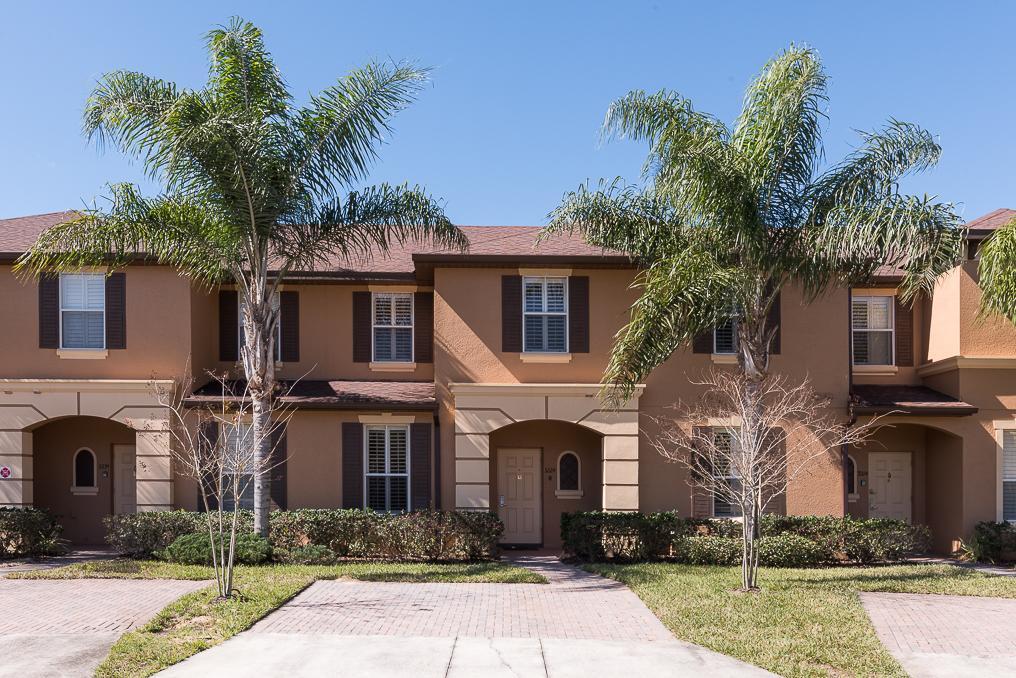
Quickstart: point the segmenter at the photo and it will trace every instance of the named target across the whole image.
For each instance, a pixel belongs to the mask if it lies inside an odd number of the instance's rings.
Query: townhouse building
[[[410,245],[369,261],[336,261],[289,276],[279,295],[278,377],[288,385],[281,400],[293,413],[277,442],[278,465],[272,471],[272,505],[281,508],[367,507],[391,512],[427,508],[494,510],[505,520],[505,544],[558,546],[560,514],[576,510],[676,510],[685,515],[731,516],[733,507],[691,490],[685,469],[664,459],[653,447],[658,418],[700,395],[694,379],[711,368],[735,369],[734,330],[728,323],[677,352],[618,409],[600,400],[600,382],[615,334],[627,320],[636,270],[624,253],[604,251],[567,236],[536,244],[536,227],[463,227],[471,243],[467,253]],[[199,507],[197,484],[175,471],[167,414],[153,394],[153,382],[167,388],[194,381],[186,402],[195,408],[220,400],[208,370],[243,375],[237,366],[241,299],[229,285],[210,291],[196,287],[172,269],[141,260],[120,271],[79,271],[22,280],[11,267],[44,229],[68,218],[69,212],[0,220],[0,505],[46,507],[58,515],[73,543],[101,543],[104,517],[113,513]],[[844,420],[889,415],[868,445],[823,456],[791,482],[777,509],[792,514],[884,516],[928,524],[940,552],[948,552],[981,520],[1016,520],[1016,330],[1004,321],[978,318],[977,247],[1016,212],[999,210],[970,223],[968,259],[941,279],[933,295],[907,307],[896,300],[896,273],[887,269],[866,288],[836,288],[810,304],[794,286],[782,290],[773,320],[778,326],[771,367],[795,380],[808,379]],[[242,507],[251,496],[233,498]]]

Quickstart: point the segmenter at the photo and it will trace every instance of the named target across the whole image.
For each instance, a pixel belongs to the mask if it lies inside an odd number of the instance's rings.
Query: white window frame
[[[584,493],[582,483],[582,463],[580,455],[576,451],[570,450],[565,450],[560,453],[557,460],[557,486],[555,492],[555,497],[566,499],[574,499],[581,498]],[[577,486],[575,490],[561,488],[561,463],[566,455],[571,455],[575,457],[577,464]]]
[[[58,304],[59,308],[58,319],[59,345],[61,351],[101,351],[106,350],[107,343],[106,332],[105,273],[97,273],[81,272],[79,273],[63,273],[59,274]],[[94,309],[65,309],[63,290],[64,280],[73,277],[97,277],[102,278],[104,291],[102,309],[102,329],[103,335],[101,347],[69,347],[64,345],[63,321],[64,311],[77,312],[99,313]]]
[[[408,424],[364,424],[363,432],[363,508],[368,509],[369,496],[368,479],[372,477],[390,478],[395,477],[406,477],[406,506],[405,511],[397,510],[388,510],[387,513],[408,513],[412,511],[412,493],[411,472],[412,466],[411,429]],[[385,473],[370,473],[369,468],[369,434],[370,430],[385,430]],[[406,473],[391,473],[391,431],[395,429],[404,430],[406,434]],[[390,497],[387,501],[390,505]]]
[[[522,332],[523,354],[548,354],[553,355],[568,354],[570,346],[569,325],[570,312],[569,299],[569,283],[568,276],[522,276]],[[559,350],[546,349],[542,350],[528,350],[526,346],[526,334],[525,330],[527,317],[552,317],[560,316],[564,317],[564,342],[563,349]],[[542,289],[542,301],[541,305],[543,309],[547,309],[547,282],[551,280],[563,282],[563,293],[564,311],[527,311],[526,306],[526,296],[525,292],[527,284],[539,281]]]
[[[889,367],[895,365],[895,295],[883,295],[863,294],[851,297],[851,305],[850,312],[851,324],[850,341],[851,365],[857,367]],[[887,363],[857,363],[854,348],[854,340],[856,332],[880,332],[889,334],[889,359]],[[853,305],[859,300],[865,300],[868,304],[870,310],[870,302],[874,299],[888,299],[888,314],[889,328],[885,329],[854,328]]]
[[[241,440],[249,436],[252,424],[249,420],[231,423],[220,422],[219,435],[224,442],[221,446],[223,454],[229,456],[230,450],[227,443],[230,429],[239,428],[245,432],[241,435]],[[232,497],[233,510],[253,510],[253,486],[256,481],[253,464],[250,472],[238,473],[229,467],[229,463],[222,463],[222,477],[237,475],[252,477],[247,485],[252,493],[251,500],[251,506],[247,507],[243,506],[243,496],[238,503],[236,497]],[[224,481],[221,500],[225,503],[226,498],[226,485]],[[262,442],[269,448],[271,443],[266,440]]]
[[[712,509],[712,516],[718,518],[740,519],[744,516],[732,513],[728,515],[720,515],[716,513],[716,494],[715,491],[711,493]],[[737,435],[733,429],[720,427],[713,430],[714,442],[716,434],[726,434],[730,436],[731,444],[738,444]],[[740,477],[735,475],[717,475],[714,470],[713,475],[713,482],[719,479],[723,480],[729,483],[729,481],[740,481]],[[740,509],[733,504],[730,504],[731,511],[736,511]]]
[[[731,324],[733,350],[720,350],[717,345],[717,332],[718,326],[713,328],[713,354],[718,355],[737,355],[739,351],[738,338],[738,327],[739,323],[737,317],[732,314],[722,322]]]
[[[1004,511],[1004,496],[1006,484],[1011,483],[1016,484],[1016,472],[1011,475],[1007,476],[1005,471],[1006,441],[1007,434],[1013,438],[1016,438],[1016,429],[1010,428],[1000,430],[1000,437],[1001,447],[999,475],[1000,476],[999,515],[1000,522],[1016,523],[1016,515],[1006,518]],[[1013,440],[1014,446],[1016,448],[1016,440]],[[1016,455],[1016,450],[1012,453]]]
[[[99,472],[96,453],[90,448],[86,447],[82,447],[77,450],[72,457],[72,477],[73,483],[70,489],[73,494],[80,494],[93,495],[98,493],[98,474]],[[93,467],[92,469],[93,481],[93,485],[79,485],[77,462],[78,456],[83,453],[91,455]]]
[[[373,363],[407,364],[415,362],[415,295],[411,292],[372,292],[371,297],[371,357]],[[376,329],[408,329],[410,336],[410,355],[408,360],[401,360],[394,358],[378,358],[376,351]],[[410,325],[395,325],[395,305],[394,300],[399,297],[408,298],[410,303]],[[390,324],[377,324],[376,300],[383,297],[392,298]]]
[[[273,306],[278,318],[276,325],[274,348],[274,361],[276,364],[281,363],[281,348],[282,342],[280,306],[281,302],[279,292],[276,292],[273,297]],[[239,301],[237,317],[238,327],[238,361],[242,361],[242,352],[245,342],[245,333],[243,321],[243,315],[244,307],[246,303],[242,295],[238,290],[238,297]]]

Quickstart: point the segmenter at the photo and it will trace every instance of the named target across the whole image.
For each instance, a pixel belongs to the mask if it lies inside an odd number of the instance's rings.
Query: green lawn
[[[238,594],[228,601],[218,600],[214,585],[186,595],[169,605],[143,628],[125,634],[115,644],[95,675],[103,677],[147,676],[221,642],[246,629],[317,580],[345,577],[371,581],[442,582],[546,583],[546,579],[531,571],[498,562],[451,564],[361,562],[327,566],[280,565],[236,568],[235,584]],[[197,566],[184,566],[155,561],[114,560],[88,562],[51,570],[14,574],[10,577],[33,579],[113,578],[154,579],[160,578],[200,580],[212,578],[211,568]]]
[[[903,592],[1016,598],[1016,578],[991,576],[948,565],[915,565],[862,568],[794,569],[764,569],[761,574],[762,592],[748,595],[735,591],[740,584],[740,568],[686,566],[685,564],[588,565],[585,569],[619,580],[632,588],[677,637],[768,669],[783,676],[866,675],[907,676],[878,640],[856,593],[860,591]]]

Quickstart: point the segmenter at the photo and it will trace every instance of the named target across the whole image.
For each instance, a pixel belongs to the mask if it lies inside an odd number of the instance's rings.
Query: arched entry
[[[124,424],[109,419],[86,416],[73,416],[45,422],[33,430],[34,505],[52,512],[63,527],[63,537],[76,545],[104,543],[105,533],[104,518],[115,512],[132,512],[136,503],[135,479],[133,475],[136,432]]]
[[[535,420],[510,424],[490,433],[490,447],[492,458],[489,481],[495,509],[506,526],[501,543],[517,545],[559,547],[561,513],[602,509],[601,449],[603,436],[588,428],[568,422],[553,420]]]

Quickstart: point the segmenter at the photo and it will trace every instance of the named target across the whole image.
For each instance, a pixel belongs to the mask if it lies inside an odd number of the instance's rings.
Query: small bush
[[[174,540],[162,553],[162,557],[173,563],[193,565],[212,565],[212,541],[208,533],[192,533],[183,535]],[[237,564],[252,565],[260,564],[268,561],[273,553],[269,542],[260,536],[245,531],[236,535],[234,562]],[[216,539],[216,549],[218,553],[218,540]],[[228,551],[228,542],[225,547]]]
[[[695,529],[693,522],[679,517],[676,512],[643,513],[591,511],[561,514],[562,543],[566,552],[582,560],[599,561],[603,560],[626,561],[641,561],[658,559],[669,555],[670,545],[676,537],[693,534]]]
[[[825,549],[821,545],[810,539],[797,535],[788,533],[769,536],[763,536],[758,542],[759,563],[764,566],[789,568],[814,567],[832,560],[832,553]]]
[[[278,548],[274,549],[273,556],[273,560],[277,562],[292,564],[313,565],[328,565],[336,562],[335,554],[328,547],[319,545],[304,545],[289,550]]]
[[[112,515],[105,518],[107,543],[120,553],[132,557],[150,557],[156,552],[164,550],[180,536],[193,533],[201,529],[203,525],[202,514],[183,511],[155,511],[139,513]]]
[[[34,557],[58,554],[63,551],[63,544],[60,538],[62,528],[48,511],[35,508],[0,507],[0,558]]]
[[[740,539],[730,537],[712,536],[686,536],[677,538],[674,542],[674,555],[677,562],[695,565],[734,565],[740,563],[742,552],[742,544]]]
[[[1013,559],[1016,555],[1016,526],[1003,522],[979,522],[975,527],[972,537],[965,546],[971,557],[975,560],[983,562],[996,563]]]
[[[882,519],[873,519],[861,520],[846,518],[844,524],[842,550],[847,559],[862,564],[869,564],[879,562],[896,562],[918,553],[925,552],[930,548],[931,536],[930,531],[926,526],[912,525],[902,520]]]

